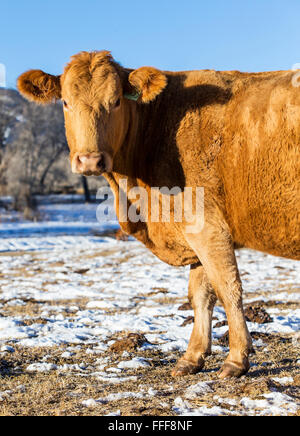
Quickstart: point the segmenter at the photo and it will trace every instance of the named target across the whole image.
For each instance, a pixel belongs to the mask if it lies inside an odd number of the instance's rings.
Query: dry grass
[[[0,404],[0,415],[16,416],[21,415],[57,416],[66,415],[103,415],[120,410],[122,415],[170,415],[175,415],[173,408],[175,398],[184,396],[188,386],[203,381],[213,381],[213,391],[189,401],[192,407],[212,407],[219,404],[214,397],[236,400],[237,404],[230,412],[238,415],[244,413],[243,407],[238,405],[241,397],[248,397],[252,399],[260,399],[262,394],[271,392],[275,390],[289,395],[300,406],[300,383],[298,359],[300,350],[290,346],[289,339],[273,334],[273,341],[266,352],[257,350],[251,361],[255,364],[247,375],[238,380],[219,381],[216,376],[216,371],[220,366],[225,356],[221,354],[216,354],[208,358],[205,370],[198,374],[174,380],[169,373],[179,355],[178,353],[165,354],[151,350],[145,351],[137,350],[128,357],[139,356],[146,358],[151,364],[150,368],[126,370],[126,376],[133,376],[137,379],[115,384],[99,380],[93,373],[99,356],[86,354],[86,347],[82,347],[69,359],[60,358],[64,347],[42,348],[23,348],[15,347],[15,353],[7,353],[0,359],[1,392],[9,391]],[[131,399],[125,398],[88,408],[83,405],[82,401],[91,398],[96,399],[105,397],[110,393],[147,391],[151,388],[158,392],[154,395]],[[44,361],[59,366],[84,362],[88,369],[78,372],[57,370],[45,373],[33,373],[26,371],[29,364]],[[113,367],[122,359],[119,354],[108,352],[100,356],[108,358],[107,367]],[[285,377],[292,377],[294,381],[285,387],[271,379],[276,376]],[[223,409],[232,406],[222,404]]]
[[[13,341],[6,343],[14,347],[15,353],[6,352],[0,353],[0,416],[58,416],[103,415],[120,410],[121,415],[141,416],[139,415],[171,416],[177,414],[174,408],[174,400],[178,397],[185,398],[186,392],[190,386],[203,381],[212,381],[211,392],[187,400],[192,408],[221,406],[228,414],[243,415],[246,411],[240,403],[243,396],[254,400],[261,399],[262,395],[276,391],[287,395],[299,408],[296,414],[300,415],[300,338],[296,335],[256,334],[255,339],[261,339],[266,346],[256,348],[256,353],[251,356],[252,367],[247,375],[237,380],[218,381],[217,372],[226,357],[225,351],[213,355],[208,358],[204,369],[201,373],[176,379],[171,377],[171,371],[180,355],[178,352],[162,352],[151,349],[141,350],[139,341],[136,345],[125,340],[129,332],[124,331],[111,336],[107,341],[123,340],[128,352],[127,358],[112,348],[100,354],[87,353],[87,348],[93,348],[97,345],[85,345],[81,343],[79,347],[73,347],[72,356],[62,359],[62,355],[69,345],[46,348],[22,347]],[[72,305],[84,311],[90,298],[84,298],[47,302],[23,298],[24,305],[9,305],[5,299],[0,300],[0,317],[17,317],[22,325],[47,324],[51,315],[57,314],[57,305],[65,319],[72,321],[75,316],[69,309]],[[118,383],[112,383],[109,378],[101,379],[99,375],[99,359],[105,362],[105,366],[101,371],[116,367],[121,360],[131,359],[138,356],[145,358],[152,365],[146,368],[123,370],[119,377],[130,377]],[[183,301],[168,294],[168,289],[155,286],[149,294],[138,293],[137,299],[143,297],[152,298],[161,305],[174,304],[174,314]],[[144,392],[143,398],[125,398],[103,403],[98,402],[94,407],[87,407],[82,404],[83,400],[104,398],[109,394],[121,392]],[[24,267],[12,271],[9,277],[26,277],[38,272],[37,268],[41,262],[38,255],[31,253],[31,264],[35,269]],[[295,302],[279,302],[270,300],[263,304],[265,308],[277,308],[283,312],[296,309],[300,306]],[[55,364],[58,369],[43,373],[28,371],[28,365],[42,362]],[[291,377],[293,381],[285,385],[275,382],[273,377]],[[259,291],[251,294],[251,298],[265,296],[269,298],[271,294]],[[64,267],[65,263],[57,261],[47,265],[54,268]],[[101,252],[101,256],[110,256],[117,251],[113,249]],[[235,400],[235,404],[219,403],[218,399]],[[118,310],[106,309],[108,317]],[[87,258],[96,258],[100,253],[88,254]],[[46,304],[47,319],[41,315]],[[95,282],[86,282],[81,283],[87,287]],[[85,369],[78,368],[82,361],[85,365]],[[86,272],[83,267],[79,272],[84,276]],[[149,389],[155,390],[154,394],[148,394]],[[216,339],[213,345],[221,345]],[[63,365],[69,365],[68,369],[63,369]],[[29,254],[13,253],[18,256]],[[124,256],[121,261],[125,261],[128,256]],[[290,292],[297,292],[294,287]],[[123,313],[130,309],[122,309]]]

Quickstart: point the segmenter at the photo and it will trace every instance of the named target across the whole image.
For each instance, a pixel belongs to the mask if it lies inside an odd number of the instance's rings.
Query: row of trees
[[[12,196],[14,200],[14,208],[18,210],[34,209],[34,195],[39,194],[47,194],[57,191],[62,187],[73,186],[75,190],[81,187],[88,201],[90,197],[87,181],[82,178],[71,175],[68,160],[68,148],[65,136],[64,123],[61,105],[60,103],[47,106],[38,106],[23,99],[16,91],[0,89],[0,194]]]
[[[6,142],[3,149],[4,151],[2,160],[3,164],[3,176],[7,191],[14,199],[16,209],[22,209],[25,205],[28,207],[33,207],[33,197],[35,193],[49,193],[54,182],[64,176],[59,169],[53,167],[61,155],[66,152],[66,143],[64,133],[64,129],[60,112],[60,108],[55,105],[43,108],[37,106],[32,104],[25,104],[23,108],[23,112],[15,126],[10,138],[6,138]]]

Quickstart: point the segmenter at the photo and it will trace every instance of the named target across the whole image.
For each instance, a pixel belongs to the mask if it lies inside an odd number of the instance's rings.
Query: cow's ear
[[[17,85],[20,92],[25,98],[31,101],[42,104],[48,104],[52,102],[57,99],[61,99],[61,93],[60,76],[56,76],[45,73],[40,70],[31,70],[24,73],[18,78]]]
[[[128,79],[129,83],[133,89],[132,94],[125,94],[125,97],[137,100],[142,102],[147,103],[155,99],[163,90],[167,84],[167,78],[164,73],[152,67],[142,67],[138,69],[133,71],[129,75]]]

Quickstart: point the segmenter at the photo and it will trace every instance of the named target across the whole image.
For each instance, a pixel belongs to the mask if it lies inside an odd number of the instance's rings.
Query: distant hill
[[[19,92],[13,89],[1,88],[0,89],[0,108],[5,111],[13,113],[16,115],[22,113],[22,109],[25,103],[25,99],[21,96]]]

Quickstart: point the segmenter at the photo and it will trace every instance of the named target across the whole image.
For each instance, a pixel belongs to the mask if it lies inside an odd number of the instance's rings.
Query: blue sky
[[[169,70],[181,70],[211,68],[216,69],[236,69],[244,71],[255,71],[289,69],[300,60],[300,0],[294,0],[154,0],[113,0],[109,1],[93,0],[5,0],[0,3],[0,63],[5,64],[7,72],[7,86],[14,87],[18,75],[28,69],[39,68],[53,74],[59,74],[71,55],[83,50],[107,49],[112,51],[113,56],[125,66],[134,68],[144,65],[150,65]]]

